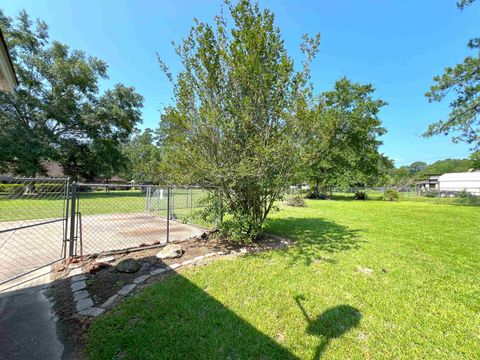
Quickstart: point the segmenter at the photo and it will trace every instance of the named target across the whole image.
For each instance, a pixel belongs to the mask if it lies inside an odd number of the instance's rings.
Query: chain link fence
[[[68,179],[37,178],[5,179],[0,184],[0,282],[31,272],[42,266],[48,265],[65,257],[65,246],[67,238],[68,199],[69,186]]]
[[[76,184],[71,196],[77,199],[78,204],[75,211],[77,215],[76,221],[78,228],[76,235],[74,253],[81,255],[133,248],[166,243],[171,241],[182,240],[197,237],[213,226],[203,220],[200,213],[205,206],[202,200],[207,196],[207,191],[200,188],[175,188],[150,185],[84,184]]]
[[[459,203],[476,205],[480,205],[480,188],[470,187],[467,189],[452,191],[453,190],[432,189],[428,189],[412,186],[386,186],[384,187],[335,187],[329,188],[325,195],[331,198],[335,198],[339,199],[344,198],[355,198],[357,193],[365,193],[369,199],[382,199],[387,190],[392,189],[397,191],[400,199],[412,201],[428,201],[438,203]],[[306,195],[312,192],[308,186],[291,186],[286,193],[289,194]]]
[[[164,187],[153,185],[99,184],[73,183],[67,179],[35,178],[17,178],[4,180],[0,184],[0,284],[39,268],[70,256],[82,256],[131,249],[198,237],[215,226],[215,221],[206,220],[207,202],[210,191],[197,187]]]

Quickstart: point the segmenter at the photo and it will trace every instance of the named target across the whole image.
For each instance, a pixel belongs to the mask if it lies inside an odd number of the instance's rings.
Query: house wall
[[[459,192],[464,190],[470,193],[470,194],[480,196],[480,173],[464,173],[467,175],[463,176],[459,173],[456,177],[450,176],[454,174],[444,174],[448,176],[441,176],[439,180],[439,191],[446,191]]]

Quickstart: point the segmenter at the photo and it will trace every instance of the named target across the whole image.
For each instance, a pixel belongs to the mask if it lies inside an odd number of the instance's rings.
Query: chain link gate
[[[68,239],[67,231],[69,215],[69,178],[9,178],[3,179],[0,185],[0,285],[29,274],[41,268],[52,264],[65,258]]]

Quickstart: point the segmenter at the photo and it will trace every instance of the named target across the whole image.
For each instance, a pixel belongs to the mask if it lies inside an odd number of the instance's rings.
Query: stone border
[[[222,251],[218,251],[195,257],[191,260],[187,260],[180,263],[175,263],[170,265],[165,268],[160,268],[153,270],[151,270],[149,274],[142,275],[134,279],[132,283],[125,286],[116,293],[110,297],[102,304],[98,307],[95,307],[93,301],[88,293],[86,281],[87,277],[82,273],[82,269],[79,267],[72,270],[69,275],[71,276],[71,289],[78,314],[84,316],[96,317],[105,312],[105,310],[110,309],[127,296],[140,284],[142,283],[152,276],[158,275],[188,265],[195,264],[204,259],[219,255],[225,255],[226,253]]]

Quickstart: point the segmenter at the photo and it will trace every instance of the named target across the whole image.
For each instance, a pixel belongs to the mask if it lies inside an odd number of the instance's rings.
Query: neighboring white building
[[[438,180],[438,191],[447,193],[448,192],[456,192],[465,191],[473,195],[480,196],[480,171],[471,171],[473,172],[451,173],[447,173],[440,176]]]
[[[427,177],[429,178],[424,178],[420,180],[418,180],[415,184],[417,191],[421,192],[438,191],[438,182],[440,175],[431,175]]]

